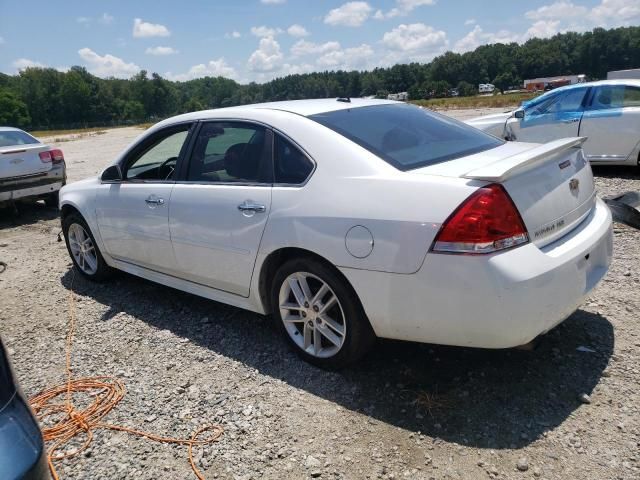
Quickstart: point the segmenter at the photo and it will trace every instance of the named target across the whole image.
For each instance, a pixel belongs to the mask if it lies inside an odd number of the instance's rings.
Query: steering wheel
[[[163,162],[158,167],[158,175],[161,179],[166,180],[170,179],[174,172],[178,157],[174,156],[169,158]],[[168,173],[165,175],[162,174],[164,168],[168,169]],[[174,165],[170,165],[172,161]]]

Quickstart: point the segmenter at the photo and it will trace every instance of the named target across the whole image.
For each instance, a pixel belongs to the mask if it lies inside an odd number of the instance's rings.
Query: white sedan
[[[588,137],[583,146],[586,157],[592,164],[609,165],[640,165],[640,80],[609,80],[562,87],[551,91],[524,104],[514,111],[471,119],[467,123],[486,132],[508,140],[543,143],[566,137]]]
[[[503,348],[525,344],[570,316],[607,272],[612,256],[611,214],[595,193],[591,170],[580,148],[583,139],[564,139],[545,145],[505,142],[447,117],[404,103],[372,100],[326,99],[253,105],[190,113],[165,120],[148,130],[99,176],[66,186],[61,193],[62,226],[68,249],[78,271],[88,279],[103,280],[114,268],[191,293],[263,314],[272,314],[293,348],[308,361],[326,368],[339,368],[361,357],[378,337],[472,347]]]

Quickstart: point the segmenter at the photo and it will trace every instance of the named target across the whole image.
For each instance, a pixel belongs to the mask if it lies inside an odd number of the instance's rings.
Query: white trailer
[[[616,71],[612,71],[608,72],[607,77],[608,80],[617,79],[640,79],[640,68],[635,69],[623,70]]]

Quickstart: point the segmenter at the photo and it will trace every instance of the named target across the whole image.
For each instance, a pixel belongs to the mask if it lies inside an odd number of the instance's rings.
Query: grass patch
[[[444,110],[451,109],[484,108],[500,108],[515,107],[519,106],[521,102],[529,100],[539,95],[535,93],[516,93],[518,94],[497,95],[483,96],[442,98],[425,100],[416,100],[411,103],[433,109],[440,109]]]
[[[79,135],[84,136],[90,134],[100,135],[105,134],[107,130],[120,128],[131,127],[146,129],[155,124],[153,123],[144,123],[137,125],[127,125],[108,127],[96,127],[72,129],[48,130],[43,130],[29,131],[30,134],[36,137],[57,137],[63,135]],[[56,138],[56,141],[65,141],[65,139]]]

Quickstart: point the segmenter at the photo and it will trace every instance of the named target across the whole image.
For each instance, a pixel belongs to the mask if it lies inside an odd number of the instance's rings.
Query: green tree
[[[7,90],[0,89],[0,125],[4,125],[18,127],[25,127],[30,124],[31,120],[26,104],[17,98],[13,93]]]

